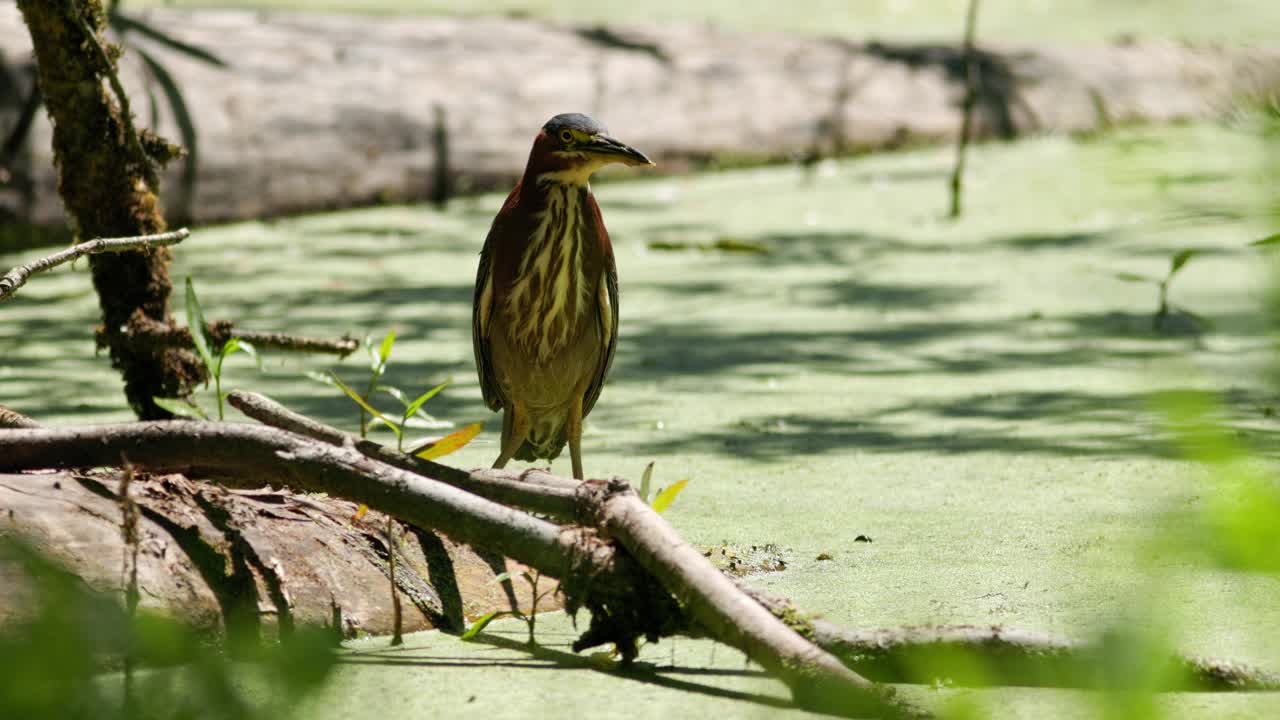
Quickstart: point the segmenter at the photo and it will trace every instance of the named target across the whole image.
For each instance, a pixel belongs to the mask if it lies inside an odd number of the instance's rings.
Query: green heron
[[[581,444],[582,424],[598,398],[616,349],[618,318],[618,282],[611,243],[589,184],[590,175],[607,164],[653,165],[645,155],[611,137],[600,123],[582,114],[560,114],[548,121],[535,138],[524,173],[496,216],[481,251],[474,296],[473,345],[483,398],[492,411],[504,410],[500,453],[493,467],[502,469],[513,457],[520,460],[555,459],[568,442],[575,479],[583,479]]]

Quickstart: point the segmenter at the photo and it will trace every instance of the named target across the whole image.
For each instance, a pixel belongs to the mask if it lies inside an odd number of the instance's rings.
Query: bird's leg
[[[566,423],[566,431],[572,464],[573,478],[580,480],[585,480],[581,454],[581,442],[583,415],[583,396],[579,392],[570,406]]]
[[[524,442],[530,429],[530,420],[528,415],[520,404],[513,401],[504,412],[504,430],[502,436],[502,445],[499,456],[492,467],[498,469],[504,468]]]

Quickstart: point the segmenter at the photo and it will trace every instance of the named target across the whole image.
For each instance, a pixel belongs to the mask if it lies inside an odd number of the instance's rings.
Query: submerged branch
[[[791,601],[740,585],[741,589],[779,618],[851,668],[880,683],[930,683],[941,676],[960,686],[1007,685],[1064,688],[1096,688],[1099,682],[1098,669],[1102,664],[1104,649],[1098,645],[1042,633],[1000,626],[935,625],[882,629],[850,629],[809,615],[798,609]],[[1159,689],[1170,691],[1213,691],[1280,690],[1280,676],[1243,663],[1176,655],[1166,660],[1176,671],[1167,674],[1168,686]]]

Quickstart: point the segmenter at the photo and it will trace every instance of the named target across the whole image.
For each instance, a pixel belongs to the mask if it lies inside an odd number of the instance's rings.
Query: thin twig
[[[127,616],[131,623],[135,620],[137,607],[140,597],[138,588],[139,516],[138,506],[130,494],[130,486],[134,478],[134,468],[122,453],[120,461],[122,472],[117,493],[121,510],[121,529],[124,551],[122,562],[122,578],[125,588],[125,601]],[[125,716],[132,715],[131,709],[134,701],[133,673],[134,667],[134,653],[132,648],[128,648],[124,656],[123,675]]]
[[[363,439],[292,411],[261,394],[244,391],[232,391],[228,396],[228,402],[247,416],[265,424],[337,446],[350,446],[366,456],[401,469],[457,487],[493,501],[560,519],[570,520],[575,517],[575,492],[579,482],[535,470],[518,473],[500,470],[480,470],[468,472],[401,453],[373,441]]]
[[[0,301],[7,299],[26,283],[31,275],[48,270],[86,255],[115,252],[138,251],[177,244],[189,237],[190,233],[185,227],[177,230],[158,234],[128,237],[110,238],[98,238],[72,246],[54,254],[14,268],[0,277]]]
[[[403,644],[402,625],[402,608],[396,581],[396,557],[398,545],[395,529],[395,520],[389,514],[386,518],[385,531],[388,553],[389,578],[393,609],[393,636],[390,643],[391,646],[399,646]]]
[[[979,70],[975,55],[975,37],[979,0],[970,0],[966,22],[964,45],[964,55],[966,74],[966,91],[963,103],[962,122],[957,143],[956,159],[950,183],[951,193],[950,218],[959,218],[961,214],[963,177],[966,161],[966,153],[971,133],[973,112],[976,102]]]
[[[357,341],[349,337],[335,339],[317,338],[279,333],[237,329],[233,324],[227,321],[207,322],[206,330],[214,345],[220,347],[233,337],[250,342],[257,348],[293,352],[333,354],[343,358],[359,348]],[[194,346],[189,328],[159,321],[140,313],[135,313],[124,328],[123,333],[135,347],[171,347],[190,348]],[[107,344],[106,328],[99,327],[96,338],[100,346]]]

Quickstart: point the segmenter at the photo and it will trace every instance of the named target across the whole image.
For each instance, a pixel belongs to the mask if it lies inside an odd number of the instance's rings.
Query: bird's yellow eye
[[[560,137],[563,142],[568,143],[572,141],[573,135],[570,131],[566,129],[560,133]]]

